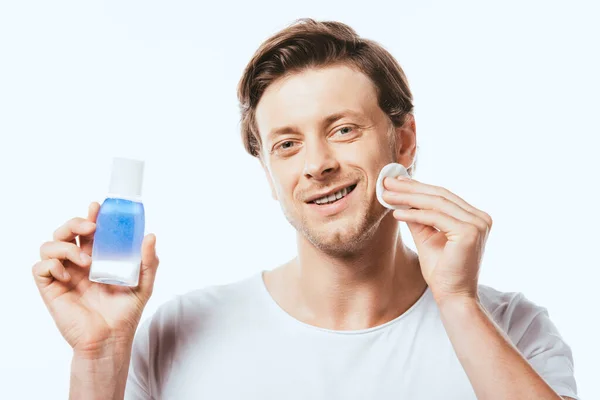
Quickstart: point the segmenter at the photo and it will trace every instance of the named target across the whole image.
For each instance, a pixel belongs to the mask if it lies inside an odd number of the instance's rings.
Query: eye
[[[294,147],[298,147],[296,145],[297,143],[291,140],[285,140],[275,145],[272,151],[272,153],[276,153],[283,154],[290,152]]]
[[[344,126],[336,131],[342,133],[343,136],[347,135],[349,133],[353,130],[353,128],[349,126]]]
[[[343,126],[338,128],[333,132],[332,137],[332,138],[336,139],[345,140],[357,137],[358,134],[359,136],[360,130],[355,126]]]

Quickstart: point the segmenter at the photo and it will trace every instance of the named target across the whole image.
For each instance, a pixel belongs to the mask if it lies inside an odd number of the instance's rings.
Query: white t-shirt
[[[125,399],[255,399],[259,400],[410,399],[468,400],[476,398],[467,376],[458,360],[440,319],[437,306],[429,290],[404,314],[383,325],[358,331],[334,331],[311,326],[295,319],[284,311],[271,297],[260,273],[238,282],[197,290],[175,298],[161,306],[153,316],[140,325],[135,338],[126,390]],[[533,366],[558,394],[577,398],[571,351],[549,318],[545,309],[534,304],[518,293],[503,293],[480,284],[480,299],[494,319]]]

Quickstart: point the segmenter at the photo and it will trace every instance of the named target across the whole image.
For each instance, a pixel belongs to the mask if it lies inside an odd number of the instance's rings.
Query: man
[[[136,331],[143,309],[150,296],[158,263],[154,234],[144,238],[140,286],[133,289],[92,283],[86,278],[98,204],[92,203],[87,219],[74,218],[54,233],[54,241],[42,245],[40,262],[32,268],[37,285],[63,336],[74,349],[71,380],[72,398],[185,399],[550,399],[577,398],[570,348],[559,335],[544,309],[516,293],[502,293],[478,283],[478,274],[492,218],[448,190],[411,179],[385,178],[383,199],[389,204],[409,206],[392,212],[376,199],[375,186],[381,168],[392,162],[404,165],[412,175],[416,156],[416,127],[412,109],[412,97],[404,73],[392,56],[374,42],[360,38],[352,29],[342,23],[301,20],[264,42],[248,65],[239,84],[243,141],[249,153],[257,157],[285,216],[297,231],[298,256],[281,266],[232,284],[201,289],[179,297],[164,305]],[[417,254],[404,245],[399,234],[399,221],[407,223],[417,248]]]

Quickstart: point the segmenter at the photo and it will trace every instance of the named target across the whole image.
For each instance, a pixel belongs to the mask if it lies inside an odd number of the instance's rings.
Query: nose
[[[306,143],[305,148],[306,149],[305,154],[306,155],[304,169],[304,175],[308,178],[319,180],[325,179],[339,168],[339,164],[328,144],[323,141],[316,141],[311,143]]]

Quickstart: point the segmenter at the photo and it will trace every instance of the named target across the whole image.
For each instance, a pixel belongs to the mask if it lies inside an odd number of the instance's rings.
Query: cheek
[[[353,143],[344,150],[339,152],[340,160],[346,165],[360,169],[364,176],[360,179],[364,179],[367,186],[365,190],[375,195],[375,185],[381,169],[384,166],[393,161],[391,148],[387,147],[387,141],[373,138],[373,140],[360,141]]]
[[[368,173],[380,163],[380,160],[384,158],[389,158],[388,154],[389,150],[385,152],[385,148],[380,142],[373,140],[369,141],[357,141],[346,145],[340,148],[336,155],[339,161],[344,164],[358,167]]]
[[[372,144],[365,143],[365,141],[357,140],[349,143],[338,143],[332,144],[331,148],[333,151],[333,156],[340,164],[353,165],[361,165],[368,156],[368,154],[372,152]]]
[[[292,163],[278,163],[275,170],[277,171],[272,177],[273,186],[279,199],[290,199],[294,197],[294,192],[298,184],[298,177],[297,166],[292,165]]]

